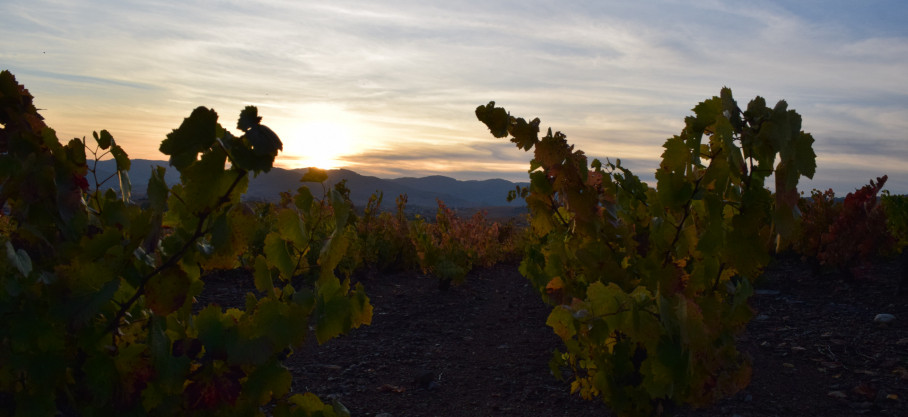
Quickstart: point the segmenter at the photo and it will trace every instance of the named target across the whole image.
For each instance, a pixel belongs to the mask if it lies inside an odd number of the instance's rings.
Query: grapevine
[[[501,225],[497,222],[489,222],[484,212],[479,211],[467,219],[462,218],[452,209],[446,206],[443,201],[439,200],[434,224],[418,217],[410,226],[410,238],[417,254],[419,264],[423,272],[436,276],[439,280],[439,289],[447,289],[452,284],[462,284],[467,274],[476,266],[489,267],[503,260],[510,252],[515,250],[514,241],[508,240],[509,236],[503,235]]]
[[[371,195],[363,211],[363,215],[357,222],[357,231],[364,267],[368,269],[370,274],[377,271],[404,270],[414,270],[417,262],[415,250],[409,236],[409,222],[405,211],[408,198],[406,194],[399,195],[396,200],[396,209],[394,213],[380,210],[384,193],[378,192]]]
[[[880,177],[854,192],[848,193],[842,201],[837,201],[831,189],[824,192],[813,190],[810,200],[804,200],[801,204],[803,214],[800,239],[795,242],[794,248],[803,256],[817,262],[819,266],[828,266],[845,273],[849,278],[853,276],[857,267],[892,250],[897,241],[892,232],[898,233],[887,219],[887,212],[877,196],[889,177],[885,176]]]
[[[893,195],[886,190],[882,193],[881,202],[886,215],[888,230],[893,238],[894,244],[894,251],[898,256],[901,269],[901,277],[899,287],[899,293],[902,294],[908,292],[908,196],[904,195]]]
[[[701,406],[738,391],[749,382],[750,366],[735,348],[735,338],[753,314],[746,302],[752,291],[751,283],[768,261],[771,246],[792,239],[796,219],[797,185],[800,176],[812,177],[816,168],[811,136],[801,131],[801,117],[783,101],[770,109],[759,96],[742,111],[726,87],[719,95],[696,105],[681,134],[666,140],[654,188],[648,186],[618,161],[589,163],[585,154],[569,145],[564,134],[550,130],[539,139],[540,121],[513,117],[493,102],[476,108],[476,114],[496,138],[508,137],[518,148],[532,152],[529,190],[516,190],[514,196],[523,195],[529,207],[536,240],[529,247],[519,269],[553,307],[547,322],[565,343],[566,352],[555,353],[551,368],[558,377],[568,368],[574,377],[570,388],[585,398],[599,397],[620,415],[644,415],[669,412],[680,403]],[[775,175],[775,196],[763,184],[771,175]]]
[[[5,224],[17,225],[2,237],[5,255],[0,258],[0,312],[4,325],[0,327],[0,408],[16,416],[73,415],[264,415],[264,406],[272,404],[275,415],[346,415],[342,404],[325,404],[310,394],[291,394],[291,374],[280,362],[306,340],[311,325],[320,342],[371,321],[371,306],[362,289],[333,275],[343,252],[347,206],[332,193],[334,208],[325,240],[297,240],[311,226],[309,218],[278,214],[277,223],[298,225],[297,231],[270,232],[263,240],[263,252],[250,258],[245,252],[259,243],[253,222],[256,214],[239,202],[251,176],[269,171],[282,145],[276,134],[262,124],[255,107],[246,107],[237,119],[238,137],[220,125],[216,111],[199,106],[161,144],[160,149],[180,174],[181,182],[170,186],[164,182],[165,167],[156,167],[147,186],[148,201],[141,206],[131,203],[127,156],[108,131],[94,134],[94,146],[76,138],[62,145],[34,107],[32,95],[6,70],[0,76],[0,202]],[[245,309],[192,305],[204,286],[201,275],[206,270],[234,266],[244,261],[253,263],[256,294],[247,294]],[[302,246],[317,254],[318,278],[301,286],[290,285],[296,269],[286,268],[284,254]],[[107,178],[96,179],[91,191],[87,176],[94,173],[86,156],[86,149],[96,157],[108,151],[116,160],[120,193],[101,189]],[[310,207],[304,189],[298,191],[291,214],[305,214]]]

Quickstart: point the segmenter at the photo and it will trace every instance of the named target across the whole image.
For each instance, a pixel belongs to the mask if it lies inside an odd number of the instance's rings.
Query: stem
[[[177,252],[170,257],[163,263],[141,278],[136,292],[121,307],[108,326],[105,332],[113,332],[120,326],[120,322],[132,306],[145,292],[146,286],[150,279],[159,274],[163,271],[174,266],[196,242],[200,238],[210,232],[210,227],[204,227],[205,221],[224,204],[230,201],[230,195],[242,178],[248,175],[248,171],[243,170],[239,170],[237,178],[233,182],[227,190],[225,194],[220,197],[214,208],[207,209],[200,214],[196,228],[192,235]]]
[[[662,266],[667,266],[671,259],[671,254],[672,248],[674,248],[680,238],[681,230],[683,229],[684,225],[690,214],[692,204],[694,195],[698,192],[703,176],[702,176],[695,181],[695,186],[691,195],[684,207],[683,215],[681,220],[675,227],[676,231],[672,241],[666,250]]]
[[[550,195],[549,198],[551,205],[551,209],[555,214],[563,226],[568,227],[569,223],[560,213],[558,209],[559,205],[556,201],[554,197]]]
[[[712,287],[712,291],[716,291],[718,287],[719,281],[723,273],[726,266],[724,262],[720,264],[720,266],[719,270],[717,273],[714,281],[714,285]]]

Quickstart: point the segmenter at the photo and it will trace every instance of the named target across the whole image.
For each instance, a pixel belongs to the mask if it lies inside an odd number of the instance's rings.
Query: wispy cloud
[[[783,98],[804,116],[804,128],[814,134],[821,164],[815,184],[849,190],[865,182],[864,174],[885,168],[892,190],[908,193],[908,165],[901,163],[908,152],[908,37],[908,6],[893,0],[857,4],[845,1],[757,2],[685,1],[628,2],[474,1],[201,2],[163,3],[95,1],[8,0],[0,4],[0,62],[32,90],[49,121],[63,137],[89,135],[91,130],[109,128],[134,156],[154,158],[158,142],[199,104],[217,109],[225,126],[230,128],[243,105],[259,104],[265,123],[272,123],[281,135],[293,140],[295,125],[325,114],[340,114],[359,136],[358,151],[346,156],[352,168],[367,174],[388,176],[442,173],[462,178],[492,176],[523,179],[530,156],[491,136],[472,114],[476,106],[494,100],[518,116],[542,118],[543,124],[564,132],[592,157],[620,158],[646,177],[656,166],[664,139],[679,132],[692,106],[729,85],[742,105],[759,94],[772,103]]]

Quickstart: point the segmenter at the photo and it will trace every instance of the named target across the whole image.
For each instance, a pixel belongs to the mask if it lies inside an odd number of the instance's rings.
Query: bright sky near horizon
[[[157,150],[161,140],[199,105],[216,109],[223,127],[234,128],[241,108],[252,103],[285,144],[277,165],[291,168],[304,166],[345,167],[376,177],[446,175],[461,179],[501,178],[525,181],[530,156],[502,139],[494,139],[473,114],[475,107],[493,100],[516,116],[542,119],[542,126],[562,131],[591,157],[620,159],[645,180],[653,178],[665,139],[680,132],[692,106],[729,86],[742,108],[758,94],[771,105],[783,99],[804,117],[803,129],[814,135],[819,167],[814,181],[803,183],[801,190],[833,188],[842,195],[888,173],[887,190],[908,194],[908,3],[903,0],[695,1],[321,1],[138,1],[3,0],[0,4],[0,69],[8,69],[31,91],[46,120],[63,140],[107,128],[132,158],[165,159]]]

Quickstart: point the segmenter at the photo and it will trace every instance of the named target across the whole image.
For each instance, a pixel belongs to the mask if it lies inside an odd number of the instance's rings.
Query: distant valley
[[[449,207],[470,211],[478,209],[489,210],[490,214],[508,216],[525,212],[524,202],[520,200],[509,203],[506,199],[507,192],[525,184],[499,179],[464,181],[442,176],[432,176],[417,178],[410,177],[390,179],[361,175],[351,170],[336,169],[327,171],[328,175],[326,186],[330,187],[343,180],[347,180],[347,186],[351,191],[351,199],[358,208],[362,208],[374,192],[380,191],[384,194],[382,206],[385,210],[394,209],[396,197],[402,194],[408,195],[408,206],[413,211],[421,212],[434,211],[437,199],[441,199]],[[308,169],[291,169],[273,168],[270,172],[251,179],[245,198],[250,201],[278,201],[282,191],[294,193],[301,185],[307,185],[317,197],[321,194],[320,185],[316,183],[301,184],[300,180]],[[179,173],[165,161],[136,159],[131,162],[129,174],[135,198],[143,198],[153,166],[161,166],[167,168],[165,179],[169,186],[179,182]],[[100,180],[115,173],[115,164],[113,160],[98,162],[97,175]],[[105,185],[118,190],[117,181],[114,177]]]

